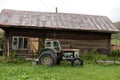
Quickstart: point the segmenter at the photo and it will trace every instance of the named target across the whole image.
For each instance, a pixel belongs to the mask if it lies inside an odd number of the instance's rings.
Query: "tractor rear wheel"
[[[56,58],[54,54],[51,50],[47,50],[49,51],[44,51],[42,54],[39,58],[39,63],[44,66],[52,66],[56,64]],[[51,54],[51,52],[52,52],[52,53]]]
[[[41,65],[46,66],[50,66],[55,65],[56,59],[55,61],[55,57],[50,54],[43,54],[40,58],[39,60]]]
[[[83,64],[83,60],[79,58],[74,58],[71,62],[72,66],[82,66]]]

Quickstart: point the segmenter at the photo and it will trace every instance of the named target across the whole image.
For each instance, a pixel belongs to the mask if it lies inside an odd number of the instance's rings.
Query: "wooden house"
[[[8,57],[9,55],[12,50],[16,50],[17,52],[17,54],[22,54],[27,56],[30,55],[34,55],[38,50],[38,46],[41,44],[38,44],[41,38],[50,39],[56,39],[60,41],[62,48],[71,48],[80,49],[81,52],[84,52],[97,51],[100,53],[108,54],[110,52],[111,48],[111,34],[119,31],[107,17],[105,16],[88,15],[80,14],[61,13],[41,12],[24,11],[14,10],[5,9],[1,11],[0,18],[0,28],[2,28],[5,32],[7,46],[6,47]]]

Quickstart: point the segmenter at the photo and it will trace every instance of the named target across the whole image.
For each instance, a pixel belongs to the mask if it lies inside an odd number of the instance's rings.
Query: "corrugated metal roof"
[[[90,30],[94,31],[107,32],[117,32],[119,31],[113,24],[106,16],[102,16],[88,15],[78,14],[62,13],[55,13],[43,12],[39,12],[25,11],[13,10],[3,9],[0,15],[0,25],[3,25],[12,26],[10,27],[14,26],[19,27],[23,26],[27,28],[31,27],[34,28],[44,28],[42,27],[49,28],[53,28],[68,29],[81,30],[85,30],[89,31]],[[5,27],[7,26],[3,26]]]

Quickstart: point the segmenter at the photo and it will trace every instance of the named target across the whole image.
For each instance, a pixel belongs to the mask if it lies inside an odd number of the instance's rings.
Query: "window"
[[[59,45],[57,41],[56,41],[52,43],[55,45],[53,46],[58,47]]]
[[[12,48],[15,49],[28,49],[28,38],[26,37],[13,37],[13,43]]]
[[[51,47],[51,42],[46,42],[46,47]]]

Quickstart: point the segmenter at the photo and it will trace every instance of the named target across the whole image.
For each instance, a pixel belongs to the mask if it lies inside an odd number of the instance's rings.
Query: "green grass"
[[[31,62],[27,62],[22,64],[14,63],[0,63],[0,80],[119,80],[120,78],[120,65],[103,66],[99,65],[92,63],[94,64],[84,64],[84,66],[82,67],[72,67],[68,64],[69,65],[64,64],[57,66],[49,67],[45,67],[38,65],[32,65]]]
[[[111,44],[118,45],[120,45],[120,40],[114,39],[112,41],[111,39]]]
[[[111,40],[112,44],[116,45],[120,45],[120,33],[116,33],[118,34],[112,34],[112,42]],[[117,22],[113,24],[116,26],[120,31],[120,22]]]
[[[115,22],[114,24],[119,30],[120,28],[120,22]]]

